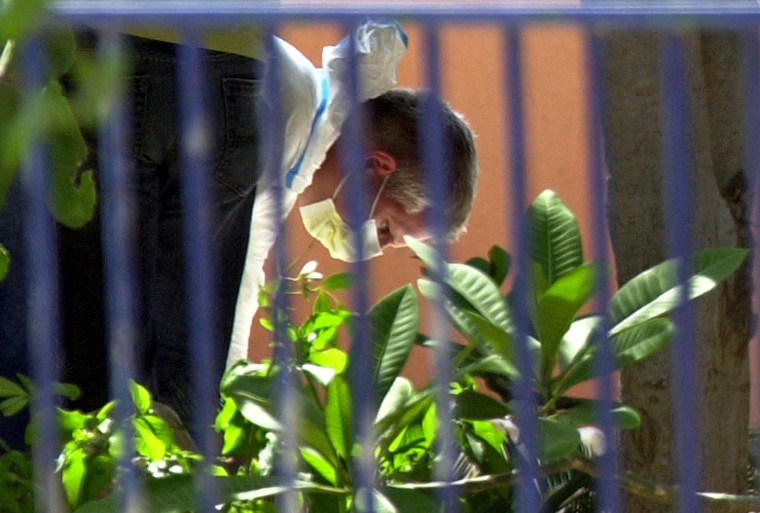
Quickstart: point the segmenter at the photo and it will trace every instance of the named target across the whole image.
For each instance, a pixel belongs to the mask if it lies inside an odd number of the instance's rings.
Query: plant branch
[[[515,484],[522,480],[520,472],[516,470],[508,473],[487,475],[447,482],[440,481],[417,483],[390,483],[388,487],[401,489],[429,491],[451,486],[459,493],[477,493]],[[675,505],[678,499],[679,487],[659,484],[635,475],[628,471],[624,471],[615,478],[620,488],[632,494],[662,505]],[[725,513],[743,513],[760,508],[760,497],[754,496],[704,492],[697,492],[703,506],[720,503]],[[540,466],[538,470],[540,476],[545,476],[576,470],[597,478],[598,473],[592,460],[578,456],[573,456],[564,460]]]

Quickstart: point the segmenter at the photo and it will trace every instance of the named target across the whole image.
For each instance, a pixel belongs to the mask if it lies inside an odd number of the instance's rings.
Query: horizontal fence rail
[[[87,143],[96,155],[108,397],[115,409],[88,417],[110,448],[108,468],[94,466],[92,454],[61,456],[77,418],[55,410],[62,405],[56,383],[62,380],[61,330],[67,318],[58,300],[71,301],[58,268],[60,234],[48,208],[55,132],[37,132],[24,153],[20,190],[8,194],[7,205],[18,203],[19,220],[0,210],[0,243],[15,251],[26,280],[0,290],[0,306],[19,301],[28,305],[19,340],[9,326],[17,326],[4,311],[0,354],[24,351],[28,364],[16,370],[32,375],[33,490],[38,511],[624,511],[631,495],[680,512],[710,511],[721,500],[722,511],[749,511],[760,503],[745,490],[704,490],[699,408],[702,397],[698,347],[701,306],[689,301],[729,278],[744,254],[713,252],[699,261],[696,212],[702,198],[696,185],[697,149],[691,128],[701,122],[695,109],[688,65],[690,34],[697,30],[732,31],[742,42],[744,220],[751,219],[739,244],[753,251],[759,212],[751,202],[759,194],[760,57],[757,52],[760,7],[746,2],[678,5],[585,3],[580,5],[281,5],[269,2],[62,1],[49,4],[34,32],[20,42],[21,106],[35,107],[56,55],[44,50],[45,39],[56,28],[72,26],[80,43],[98,27],[97,37],[89,50],[102,66],[119,62],[138,70],[119,80]],[[326,307],[334,299],[329,292],[313,301],[319,321],[344,326],[350,362],[322,364],[302,360],[306,344],[325,344],[324,363],[335,337],[311,325],[310,336],[293,327],[294,289],[304,296],[322,277],[306,271],[295,280],[286,217],[296,201],[281,171],[287,166],[288,84],[275,37],[288,22],[330,23],[351,35],[365,19],[395,19],[419,27],[425,94],[419,98],[419,163],[426,200],[422,218],[429,236],[427,246],[409,242],[418,259],[411,266],[427,268],[417,288],[402,289],[380,307],[372,303],[378,281],[359,242],[375,196],[382,195],[370,133],[373,121],[362,108],[361,44],[351,37],[345,42],[347,71],[343,83],[348,112],[335,147],[340,177],[363,176],[346,182],[344,207],[359,259],[350,265],[353,277],[346,307]],[[617,30],[660,35],[659,100],[666,257],[680,263],[661,270],[626,299],[616,300],[609,215],[611,101],[604,67],[608,57],[605,36]],[[492,235],[511,252],[511,269],[496,285],[489,279],[510,267],[507,257],[453,265],[446,223],[455,190],[442,177],[454,156],[443,103],[446,77],[442,32],[449,27],[475,24],[500,29],[499,76],[477,78],[501,84],[504,169],[481,169],[501,177],[501,214],[508,232]],[[581,28],[588,171],[588,261],[550,263],[552,252],[581,246],[580,236],[563,238],[538,258],[534,234],[543,227],[548,241],[574,223],[561,208],[531,209],[525,32],[539,24]],[[616,371],[670,342],[675,474],[669,482],[654,482],[628,473],[620,442],[622,413]],[[278,236],[268,255],[273,285],[258,309],[268,309],[271,360],[238,365],[222,380],[218,330],[233,324],[235,304],[220,300],[234,244],[242,259],[255,241],[248,241],[249,220],[256,202],[271,194],[270,212]],[[218,213],[212,183],[219,173],[213,161],[234,116],[257,134],[250,172],[257,176],[232,200],[241,211]],[[261,57],[245,60],[217,89],[233,89],[246,99],[227,105],[209,85],[211,69],[233,63],[201,48],[201,31],[255,24],[262,36]],[[393,342],[416,321],[408,346],[416,340],[434,350],[429,375],[432,386],[415,397],[408,381],[386,379],[397,363],[410,357]],[[149,343],[163,344],[162,337],[183,339],[175,374],[190,376],[183,396],[159,395],[171,380],[170,363],[142,389],[132,381],[144,377]],[[582,367],[598,400],[580,425],[557,421],[565,411],[589,405],[536,384],[558,387],[557,373]],[[176,50],[147,51],[144,61],[125,64],[142,50],[136,38],[121,33],[128,26],[170,27],[182,36]],[[559,350],[571,323],[586,311],[601,313],[588,320],[586,359]],[[109,484],[93,500],[77,502],[89,490],[60,477],[76,464],[101,473]],[[176,175],[162,183],[151,181],[161,165],[150,161],[160,138],[173,141]],[[174,397],[181,421],[173,411],[168,426],[187,443],[172,453],[162,415],[147,397]],[[176,202],[155,207],[172,222],[146,239],[144,198]],[[426,474],[379,467],[380,459],[391,467],[399,447],[419,448],[407,463],[411,469],[425,458]],[[162,82],[165,100],[141,86],[160,63],[172,63],[171,77]],[[183,326],[163,326],[145,341],[143,325],[165,311],[183,320]],[[150,135],[139,102],[155,102],[152,108],[177,115],[152,126]],[[574,450],[550,460],[547,447],[554,447],[569,431],[579,437]],[[256,462],[238,470],[241,444],[257,444]],[[244,222],[243,241],[224,238],[227,223]],[[15,228],[26,235],[19,249],[1,237]],[[750,290],[760,273],[756,262],[740,278]],[[146,280],[147,269],[160,268],[173,282]],[[428,297],[430,309],[401,315]],[[377,441],[404,422],[391,443]],[[482,384],[508,381],[484,395]],[[579,429],[602,442],[596,451]],[[318,113],[308,122],[315,137]],[[155,262],[143,256],[155,245]],[[636,315],[649,317],[635,330]]]

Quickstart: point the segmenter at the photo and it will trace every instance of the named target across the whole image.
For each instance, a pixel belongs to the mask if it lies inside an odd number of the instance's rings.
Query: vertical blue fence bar
[[[25,250],[28,257],[27,274],[29,306],[27,321],[31,376],[37,387],[37,393],[32,402],[32,420],[37,430],[36,437],[38,441],[33,448],[34,479],[37,485],[35,492],[38,511],[45,513],[56,513],[64,510],[63,500],[54,481],[54,469],[58,446],[58,437],[53,386],[57,379],[59,316],[56,237],[54,222],[46,206],[50,160],[49,149],[44,135],[31,143],[29,153],[22,170],[23,191],[27,201]],[[45,46],[39,37],[32,37],[22,50],[24,61],[22,81],[27,93],[24,99],[25,105],[34,110],[34,103],[41,101],[42,89],[46,82],[47,59]]]
[[[133,426],[127,419],[131,414],[130,378],[136,376],[135,355],[137,331],[136,301],[137,295],[136,285],[135,218],[134,185],[129,183],[125,158],[129,146],[128,137],[131,116],[121,81],[117,81],[118,90],[114,91],[115,102],[110,115],[103,125],[99,139],[101,211],[103,227],[102,233],[108,326],[108,333],[110,394],[117,402],[114,412],[114,420],[123,426],[124,442],[124,453],[121,459],[122,476],[119,502],[122,510],[129,511],[139,503],[139,491],[134,467],[131,462],[134,451]],[[122,59],[123,44],[120,35],[113,32],[103,32],[99,50],[100,59],[104,62]]]
[[[358,66],[356,32],[359,20],[348,16],[344,21],[344,32],[348,38],[349,69],[347,88],[350,113],[344,124],[339,141],[341,171],[359,179],[347,180],[347,208],[349,216],[348,223],[351,229],[357,257],[352,269],[356,276],[352,299],[356,315],[351,340],[351,370],[350,381],[352,393],[352,408],[355,437],[360,447],[359,455],[355,460],[356,477],[355,484],[356,495],[354,499],[366,513],[373,513],[376,509],[374,494],[375,484],[374,445],[372,425],[373,392],[365,373],[371,366],[369,311],[369,298],[368,265],[365,261],[362,227],[370,208],[367,198],[367,180],[366,165],[368,131],[364,114],[360,106],[361,79]]]
[[[205,75],[197,36],[189,31],[185,36],[185,44],[178,48],[179,123],[182,135],[180,151],[182,168],[181,179],[184,219],[183,230],[186,253],[186,282],[188,298],[189,348],[193,378],[191,382],[193,426],[205,462],[197,476],[197,496],[200,512],[213,512],[218,494],[211,476],[211,463],[218,452],[211,428],[214,422],[217,400],[216,395],[217,385],[208,369],[210,361],[214,368],[217,364],[212,345],[215,338],[215,260],[211,247],[212,236],[209,185],[209,174],[207,169],[210,131],[204,80]]]
[[[297,378],[292,371],[290,363],[293,357],[286,321],[288,313],[288,298],[283,273],[287,273],[288,250],[286,227],[282,214],[284,210],[284,190],[280,173],[282,167],[285,141],[283,140],[284,128],[283,106],[281,94],[282,77],[275,36],[279,27],[269,24],[263,32],[267,59],[264,96],[271,108],[259,116],[260,124],[259,133],[263,134],[268,149],[270,166],[268,170],[271,174],[268,181],[275,190],[275,207],[278,238],[279,242],[276,246],[275,254],[278,284],[274,300],[274,330],[275,347],[274,360],[280,365],[281,371],[280,378],[277,384],[276,405],[279,412],[281,421],[284,426],[297,426],[300,413],[299,397],[296,391]],[[278,472],[279,484],[287,490],[277,497],[278,510],[287,513],[298,511],[298,498],[295,492],[295,481],[298,471],[296,461],[298,442],[298,431],[294,429],[286,429],[283,434],[284,449],[278,460],[279,468]]]
[[[451,398],[448,384],[452,382],[452,356],[447,316],[444,305],[446,301],[445,264],[447,257],[446,231],[448,223],[445,206],[449,204],[444,171],[444,161],[452,162],[455,158],[449,150],[443,129],[446,123],[443,117],[441,100],[440,37],[440,26],[432,22],[425,27],[425,41],[426,82],[428,90],[424,98],[421,115],[420,138],[425,187],[430,204],[426,219],[436,251],[434,277],[439,294],[431,316],[432,338],[436,341],[434,362],[438,385],[436,391],[438,422],[438,446],[439,458],[435,470],[436,479],[447,484],[455,479],[453,472],[456,456],[452,425]],[[453,513],[459,511],[456,490],[451,486],[446,486],[437,493],[444,506],[444,511]]]
[[[611,264],[608,253],[610,247],[606,214],[606,190],[607,176],[602,145],[602,129],[605,94],[602,78],[603,44],[592,28],[586,27],[586,69],[588,79],[585,98],[588,117],[587,139],[590,167],[589,180],[590,202],[592,225],[592,261],[597,265],[595,310],[601,313],[600,328],[593,343],[599,345],[594,364],[600,377],[596,389],[600,402],[600,409],[596,412],[605,440],[605,452],[597,460],[598,476],[596,487],[599,497],[598,508],[602,511],[619,511],[620,503],[616,480],[618,473],[616,437],[612,408],[615,395],[613,380],[613,354],[608,335],[609,329],[610,272]]]
[[[507,159],[509,171],[506,175],[506,190],[510,190],[512,239],[515,257],[515,268],[513,288],[515,292],[513,310],[516,335],[516,353],[520,378],[515,385],[515,392],[518,408],[516,415],[519,432],[518,451],[515,455],[522,478],[517,487],[517,510],[521,512],[533,512],[539,510],[537,451],[536,435],[538,427],[535,411],[532,382],[533,359],[530,352],[528,333],[529,328],[528,291],[530,280],[528,237],[526,208],[527,171],[526,167],[524,109],[521,27],[508,26],[504,36],[506,62],[505,97],[507,101],[507,114],[508,140],[506,146],[509,150]]]
[[[678,495],[678,511],[685,513],[695,513],[701,510],[696,495],[699,482],[699,467],[693,464],[694,455],[698,453],[697,436],[698,431],[695,370],[696,356],[693,342],[695,338],[692,309],[688,302],[688,282],[691,266],[693,235],[692,168],[690,136],[691,131],[690,102],[685,55],[685,42],[679,33],[665,33],[662,43],[661,67],[663,110],[663,126],[665,174],[665,201],[668,224],[668,244],[670,256],[678,259],[676,279],[681,288],[679,293],[682,304],[674,311],[673,318],[677,329],[672,348],[673,376],[673,403],[677,470],[679,486]],[[691,422],[678,421],[691,418]]]

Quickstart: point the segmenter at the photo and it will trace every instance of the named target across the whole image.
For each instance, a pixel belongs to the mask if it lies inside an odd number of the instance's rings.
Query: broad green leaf
[[[278,432],[282,431],[282,426],[274,414],[274,408],[270,399],[273,387],[272,378],[245,373],[246,369],[254,369],[253,372],[257,372],[260,368],[250,365],[241,364],[226,373],[222,383],[222,391],[223,395],[232,399],[240,412],[249,422],[268,430]]]
[[[150,392],[144,387],[132,380],[130,380],[129,385],[131,396],[138,414],[143,415],[149,412],[152,406],[152,397]]]
[[[84,448],[77,448],[66,454],[65,460],[61,472],[61,479],[66,496],[70,505],[75,508],[82,504],[82,490],[87,471],[86,464],[87,455]]]
[[[658,265],[640,274],[621,287],[610,302],[611,328],[611,335],[619,333],[633,326],[669,312],[679,305],[681,300],[681,288],[676,279],[676,260],[673,259]],[[688,283],[688,298],[693,299],[710,291],[736,271],[743,263],[748,253],[747,249],[723,247],[698,251],[695,255],[692,267],[692,276]]]
[[[583,264],[583,252],[580,232],[577,221],[572,213],[553,191],[547,190],[539,195],[529,209],[529,250],[531,260],[539,264],[544,275],[550,285],[565,274]]]
[[[597,415],[597,408],[601,407],[602,402],[590,399],[579,399],[580,403],[572,408],[557,411],[551,418],[560,421],[569,423],[577,427],[594,424],[599,422]],[[615,402],[611,410],[613,418],[617,427],[624,429],[633,429],[638,428],[641,422],[640,415],[632,408]]]
[[[389,413],[377,420],[374,426],[375,435],[377,439],[392,440],[396,438],[401,431],[424,415],[433,401],[432,389],[426,389],[415,394],[407,400],[404,407]]]
[[[323,351],[315,351],[310,353],[309,360],[313,364],[332,369],[335,373],[340,374],[344,372],[348,363],[348,355],[342,350],[335,348],[330,348]]]
[[[302,447],[299,449],[301,455],[306,463],[310,466],[331,485],[338,485],[338,473],[335,467],[317,451],[309,447]]]
[[[467,300],[481,315],[503,330],[511,332],[513,328],[506,302],[499,289],[490,278],[472,267],[462,264],[449,264],[446,279],[448,285]]]
[[[485,374],[493,374],[506,377],[513,380],[519,373],[513,364],[500,355],[496,354],[492,354],[477,359],[471,363],[464,365],[457,370],[455,379],[463,379],[466,375],[475,376],[481,376]]]
[[[546,418],[538,418],[538,434],[537,441],[539,449],[539,459],[546,461],[558,460],[566,456],[580,445],[580,436],[576,428],[569,424]]]
[[[564,372],[568,367],[589,344],[591,334],[601,321],[601,316],[588,316],[574,321],[570,326],[564,335],[560,343],[557,354],[560,371]]]
[[[371,345],[372,368],[367,370],[367,375],[370,380],[374,394],[375,406],[379,405],[388,390],[405,365],[412,347],[415,341],[419,326],[420,311],[419,300],[411,286],[407,285],[395,291],[388,295],[375,305],[369,313],[369,319],[371,327]]]
[[[516,380],[519,376],[519,372],[516,361],[515,352],[514,341],[511,335],[481,316],[467,312],[466,314],[470,323],[472,323],[479,332],[482,338],[502,360],[504,366],[504,370],[510,373],[508,377]]]
[[[455,396],[456,405],[454,414],[456,418],[475,420],[486,420],[504,417],[510,414],[510,409],[506,404],[490,396],[470,390],[467,390]]]
[[[350,389],[344,377],[340,376],[336,376],[327,388],[327,398],[325,406],[325,423],[328,436],[337,454],[347,461],[351,458],[351,449],[353,445],[351,395]]]
[[[135,449],[142,455],[152,461],[158,461],[164,458],[167,450],[167,446],[162,439],[161,434],[156,431],[154,425],[147,421],[145,417],[139,417],[133,420],[135,431]]]
[[[337,374],[335,370],[331,368],[307,363],[302,366],[301,368],[303,372],[311,376],[324,387],[327,387],[333,380]]]
[[[76,410],[73,411],[57,408],[57,414],[58,424],[61,431],[68,434],[77,429],[81,429],[94,417],[90,415],[85,414],[80,411]]]
[[[490,265],[489,261],[481,257],[474,257],[467,260],[465,264],[470,266],[478,270],[487,275],[489,275]]]
[[[414,393],[414,389],[411,383],[407,378],[401,377],[397,377],[389,389],[379,407],[375,422],[379,422],[387,417],[400,411],[406,404],[408,400]]]
[[[501,247],[494,245],[489,251],[489,257],[490,269],[488,273],[497,285],[497,286],[501,286],[504,282],[509,272],[511,265],[511,256]]]
[[[0,283],[4,280],[8,272],[10,266],[11,260],[10,255],[6,248],[0,243]],[[3,204],[1,199],[2,193],[0,193],[0,206]],[[0,173],[2,172],[0,169]]]
[[[671,340],[674,333],[674,326],[668,318],[655,318],[632,327],[610,338],[614,360],[613,365],[615,370],[617,370],[643,360],[663,349]],[[563,393],[572,386],[590,379],[598,375],[592,359],[597,348],[590,348],[563,373],[555,379],[556,393]]]
[[[336,273],[325,278],[322,283],[322,287],[328,290],[344,290],[353,287],[353,277],[351,273]]]
[[[476,326],[471,323],[467,314],[469,312],[474,312],[474,308],[470,305],[458,294],[453,292],[443,299],[443,306],[449,314],[454,327],[467,339],[472,343],[481,344],[482,338]],[[440,301],[439,285],[432,281],[422,278],[417,281],[418,288],[422,296],[432,302],[436,302]]]
[[[498,287],[488,275],[477,269],[465,264],[446,264],[445,279],[447,285],[460,295],[479,313],[494,324],[507,331],[512,329],[509,312],[505,301]],[[413,238],[404,237],[411,250],[430,268],[434,267],[435,261],[433,248]],[[435,289],[427,286],[426,297],[432,301],[440,301]]]
[[[539,297],[537,307],[537,328],[541,345],[543,376],[550,376],[556,362],[557,351],[561,341],[580,310],[592,295],[594,291],[596,273],[593,264],[587,264],[570,270],[554,281],[545,293]]]
[[[48,134],[53,168],[49,206],[56,219],[63,224],[72,228],[79,228],[91,219],[96,207],[96,189],[92,171],[78,172],[79,164],[85,160],[88,150],[77,121],[65,96],[60,85],[56,82],[51,82],[44,90],[44,101],[48,110],[50,133]]]
[[[495,450],[503,453],[505,445],[507,441],[507,436],[504,430],[497,428],[491,421],[481,421],[473,420],[470,424],[475,434],[490,445]]]
[[[614,366],[616,370],[644,360],[663,349],[669,344],[675,332],[674,324],[668,319],[664,318],[656,318],[614,335],[610,339],[614,356]]]
[[[489,251],[489,260],[479,257],[474,257],[466,261],[465,264],[474,268],[480,271],[491,278],[499,288],[503,284],[509,271],[511,264],[511,257],[504,249],[498,246],[493,246]]]

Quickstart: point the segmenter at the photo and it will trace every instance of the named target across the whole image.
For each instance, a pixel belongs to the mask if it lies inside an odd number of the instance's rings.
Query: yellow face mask
[[[303,224],[308,233],[323,245],[328,251],[332,258],[348,262],[354,262],[358,259],[353,243],[354,238],[350,227],[342,218],[338,212],[333,200],[339,192],[348,176],[346,176],[339,183],[332,197],[309,205],[304,206],[299,209]],[[361,231],[364,259],[368,260],[382,254],[377,232],[376,222],[372,217],[375,208],[387,181],[387,176],[381,186],[373,202],[368,218],[364,223]]]

